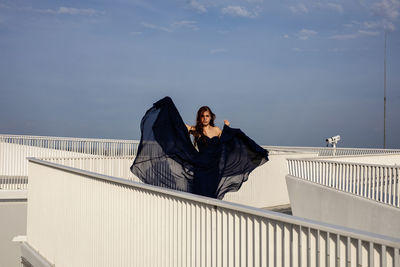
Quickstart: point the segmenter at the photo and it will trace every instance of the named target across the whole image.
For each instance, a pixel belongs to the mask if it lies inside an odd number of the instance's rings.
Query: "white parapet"
[[[130,168],[133,163],[135,157],[133,156],[108,157],[102,156],[96,156],[88,157],[84,156],[84,157],[60,157],[41,158],[42,160],[50,162],[56,163],[74,168],[106,175],[138,182],[140,182],[139,178],[134,175],[130,170]]]
[[[27,242],[31,252],[42,258],[46,264],[58,266],[220,266],[400,266],[400,240],[398,239],[325,224],[241,205],[147,185],[93,173],[35,159],[29,161],[29,176]]]
[[[250,175],[248,179],[242,186],[238,192],[232,192],[225,195],[224,200],[260,208],[284,205],[289,205],[289,196],[287,190],[285,179],[285,175],[288,173],[288,169],[286,159],[291,158],[317,155],[314,153],[291,153],[275,154],[269,156],[270,161],[260,167],[255,169]],[[106,157],[94,156],[92,157],[80,157],[58,158],[42,158],[43,160],[60,164],[75,168],[111,176],[139,182],[140,181],[136,176],[131,173],[130,168],[135,157]]]
[[[272,153],[269,157],[269,161],[263,165],[255,169],[249,176],[248,180],[242,186],[239,191],[227,193],[224,198],[224,200],[237,203],[251,206],[261,208],[277,206],[289,205],[290,202],[285,180],[285,176],[287,175],[288,171],[287,159],[293,159],[293,158],[317,156],[317,153],[300,153],[286,152],[284,153]]]
[[[329,147],[301,147],[279,146],[264,146],[266,149],[274,151],[293,152],[298,152],[302,153],[309,152],[317,153],[319,157],[336,156],[340,157],[345,156],[366,155],[385,154],[385,155],[392,154],[400,154],[400,149],[388,149],[366,148],[345,148],[339,147],[341,148],[335,147],[337,148]]]
[[[400,165],[383,165],[366,163],[342,162],[339,157],[334,159],[288,159],[289,173],[291,175],[308,181],[326,186],[372,200],[396,207],[400,208]],[[387,158],[392,158],[392,155],[388,155]],[[369,157],[363,157],[364,160]],[[375,158],[373,155],[371,158]]]
[[[333,188],[288,175],[286,179],[288,187],[293,215],[310,219],[353,228],[388,236],[392,236],[400,239],[400,209],[389,205]]]
[[[400,167],[400,153],[392,153],[390,154],[375,154],[365,155],[351,156],[329,157],[324,158],[324,157],[318,158],[321,160],[327,160],[339,162],[356,163],[372,164],[387,165],[399,165]]]
[[[284,153],[282,154],[273,154],[269,156],[270,161],[255,169],[250,175],[247,180],[242,186],[238,192],[230,192],[225,195],[224,200],[240,204],[261,208],[285,205],[289,205],[289,197],[285,181],[285,177],[288,172],[288,168],[286,159],[291,158],[317,155],[314,153]],[[60,164],[79,169],[130,180],[140,182],[139,178],[132,174],[129,167],[133,164],[134,157],[106,157],[95,156],[91,157],[47,158],[42,158],[43,160]]]
[[[90,157],[94,155],[99,156],[118,157],[125,156],[132,156],[136,153],[139,141],[133,140],[98,139],[63,137],[36,136],[14,135],[6,135],[0,134],[0,176],[27,176],[27,166],[26,157]]]

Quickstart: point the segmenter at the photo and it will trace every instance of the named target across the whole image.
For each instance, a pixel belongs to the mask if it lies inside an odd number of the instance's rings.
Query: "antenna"
[[[387,31],[385,28],[385,34],[384,51],[384,149],[386,149],[386,49],[387,35]]]

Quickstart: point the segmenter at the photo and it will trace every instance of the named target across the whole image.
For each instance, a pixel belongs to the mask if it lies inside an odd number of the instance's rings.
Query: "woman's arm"
[[[222,133],[222,131],[218,126],[217,128],[218,132],[218,136],[221,137]],[[224,124],[228,126],[230,126],[230,122],[228,120],[224,120]]]
[[[186,126],[189,133],[192,131],[194,131],[194,128],[196,127],[192,126],[191,126],[185,123],[185,127]]]

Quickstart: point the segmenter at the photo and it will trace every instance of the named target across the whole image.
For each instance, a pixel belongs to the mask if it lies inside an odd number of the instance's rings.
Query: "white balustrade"
[[[319,156],[339,156],[362,155],[386,154],[396,154],[400,153],[400,149],[385,149],[363,148],[338,148],[334,149],[333,147],[300,147],[278,146],[262,146],[265,148],[272,151],[277,152],[317,152]]]
[[[76,168],[83,170],[94,172],[119,178],[121,178],[139,182],[139,179],[130,171],[130,167],[133,163],[134,157],[130,156],[120,157],[114,157],[94,156],[90,157],[84,156],[86,157],[60,157],[40,158],[43,160],[60,164],[71,167]],[[0,189],[7,190],[26,190],[28,183],[28,176],[2,176],[0,179]]]
[[[26,157],[92,157],[93,155],[114,157],[119,156],[133,156],[137,153],[138,141],[123,140],[103,139],[76,138],[62,137],[32,136],[14,135],[0,135],[0,177],[5,176],[10,177],[14,176],[18,177],[23,176],[27,176],[27,164]]]
[[[133,162],[134,158],[133,156],[117,157],[107,157],[95,156],[93,157],[81,157],[59,158],[41,158],[41,160],[51,162],[78,169],[97,173],[101,174],[129,180],[139,182],[139,179],[129,170]]]
[[[289,205],[289,198],[286,186],[285,177],[288,172],[286,159],[291,157],[306,156],[310,154],[304,154],[296,153],[295,155],[291,154],[274,154],[269,157],[270,161],[254,170],[250,175],[247,180],[237,192],[229,192],[224,196],[224,200],[228,201],[260,208],[284,205]],[[94,156],[92,157],[49,158],[39,158],[46,161],[52,162],[79,169],[139,182],[139,179],[130,171],[130,167],[133,163],[134,157],[106,157]]]
[[[28,194],[29,203],[28,207],[27,242],[36,252],[56,266],[232,266],[400,266],[400,240],[333,226],[263,210],[138,183],[93,173],[35,159],[30,159],[29,166],[30,187]]]
[[[56,157],[90,157],[94,155],[111,157],[132,156],[136,155],[138,147],[139,141],[135,140],[98,139],[88,138],[59,137],[39,136],[17,135],[8,135],[0,134],[0,177],[4,177],[0,181],[0,189],[4,189],[8,185],[13,188],[12,181],[16,181],[17,184],[15,188],[20,188],[21,184],[20,180],[26,181],[27,171],[26,157],[37,157],[41,158]],[[291,147],[263,146],[270,150],[270,154],[294,153],[301,153],[308,152],[313,153],[317,152],[321,156],[328,155],[332,155],[332,148],[304,147]],[[366,154],[389,153],[400,153],[400,150],[382,149],[337,148],[337,155],[351,155]]]
[[[25,190],[27,189],[28,177],[26,176],[0,176],[0,190]]]
[[[340,162],[323,160],[309,159],[288,159],[289,174],[296,177],[327,186],[346,192],[384,203],[396,207],[400,207],[400,165],[394,165],[392,166],[360,163]]]

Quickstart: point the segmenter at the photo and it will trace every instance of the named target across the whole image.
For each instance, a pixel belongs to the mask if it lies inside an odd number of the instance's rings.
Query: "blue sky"
[[[387,45],[387,147],[400,149],[400,37],[399,32],[400,0],[367,0],[327,1],[309,0],[301,1],[229,0],[113,1],[54,1],[0,0],[0,133],[132,139],[140,138],[139,124],[144,113],[157,100],[167,95],[172,97],[184,120],[190,124],[194,123],[196,110],[203,105],[209,105],[217,116],[217,125],[222,126],[223,119],[229,119],[234,127],[240,128],[257,142],[268,145],[325,146],[325,138],[341,134],[340,147],[383,147],[383,72],[384,30],[388,32]]]

